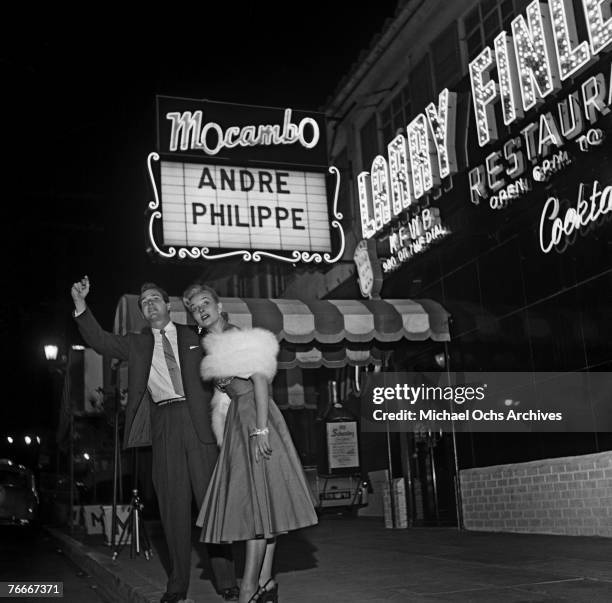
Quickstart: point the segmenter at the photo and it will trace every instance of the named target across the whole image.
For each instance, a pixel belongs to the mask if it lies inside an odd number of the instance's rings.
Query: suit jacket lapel
[[[147,327],[140,332],[144,335],[144,342],[143,359],[145,370],[146,379],[145,388],[149,387],[148,386],[148,381],[150,373],[152,366],[152,362],[154,350],[154,337],[151,328]]]
[[[185,364],[186,360],[185,355],[185,333],[183,329],[179,325],[175,325],[177,330],[177,344],[179,356],[179,364],[181,368],[181,373],[184,374]]]

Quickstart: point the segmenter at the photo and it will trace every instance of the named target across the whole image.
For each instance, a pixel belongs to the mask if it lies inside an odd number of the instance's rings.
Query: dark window
[[[503,30],[510,33],[510,22],[517,14],[523,14],[529,0],[484,0],[467,13],[463,20],[467,47],[468,57],[470,61],[486,46],[492,46],[494,38]]]
[[[428,53],[415,67],[410,74],[411,90],[411,96],[412,106],[419,112],[423,110],[426,105],[433,99],[433,86],[431,74],[430,58]]]
[[[401,92],[404,110],[404,117],[406,122],[410,120],[413,115],[413,110],[414,108],[411,102],[410,87],[410,83],[405,85]],[[403,124],[397,124],[396,129],[401,127],[405,127],[405,123]]]
[[[470,60],[474,58],[482,48],[482,44],[480,30],[476,30],[471,34],[467,38],[467,46],[468,56]]]
[[[382,130],[382,134],[383,140],[385,144],[393,138],[394,130],[393,132],[391,121],[390,121],[383,123]]]
[[[392,111],[393,117],[399,116],[400,119],[403,119],[403,105],[401,95],[397,95],[393,100],[391,104]]]
[[[432,55],[433,68],[437,92],[455,83],[461,76],[461,59],[459,50],[457,22],[453,22],[450,26],[446,28],[438,38],[433,43],[431,47]]]
[[[483,14],[486,14],[496,9],[497,8],[497,4],[496,0],[483,0],[481,3],[481,10]]]
[[[373,114],[370,118],[360,130],[361,155],[362,161],[362,169],[369,170],[373,159],[379,152],[377,131],[376,114]]]
[[[470,31],[475,30],[479,26],[480,20],[480,16],[479,7],[477,6],[472,9],[464,19],[464,24],[466,31]]]
[[[483,29],[485,37],[485,45],[492,46],[494,38],[500,33],[499,18],[496,13],[491,13],[483,22]]]
[[[405,130],[406,125],[412,116],[412,106],[410,96],[410,84],[408,84],[394,96],[386,107],[380,112],[381,122],[381,127],[383,138],[383,142],[386,146],[396,134],[399,129]]]
[[[513,4],[512,0],[504,0],[501,4],[501,10],[502,26],[504,30],[508,31],[510,28],[510,23],[514,15]]]

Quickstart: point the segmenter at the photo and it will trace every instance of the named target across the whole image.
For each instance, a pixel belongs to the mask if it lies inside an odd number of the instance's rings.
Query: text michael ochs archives
[[[361,393],[361,431],[420,431],[424,430],[463,431],[591,431],[612,428],[612,412],[607,401],[612,390],[612,375],[607,373],[385,373],[369,373]]]
[[[544,413],[532,410],[520,411],[509,407],[505,412],[500,412],[490,409],[477,409],[464,408],[453,410],[429,408],[409,409],[402,409],[389,412],[380,407],[373,410],[372,416],[375,421],[506,421],[523,421],[544,420],[561,421],[563,417],[561,412]],[[390,400],[398,400],[413,405],[420,401],[448,401],[458,405],[475,400],[480,401],[485,399],[486,384],[473,387],[469,386],[453,386],[441,387],[420,385],[415,387],[404,384],[398,384],[394,387],[374,387],[372,400],[375,405],[381,405]]]

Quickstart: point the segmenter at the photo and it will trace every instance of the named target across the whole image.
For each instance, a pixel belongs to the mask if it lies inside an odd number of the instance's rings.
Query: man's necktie
[[[169,371],[170,376],[175,392],[180,396],[184,396],[184,392],[180,370],[177,361],[173,352],[171,344],[165,333],[165,329],[160,329],[165,360]]]

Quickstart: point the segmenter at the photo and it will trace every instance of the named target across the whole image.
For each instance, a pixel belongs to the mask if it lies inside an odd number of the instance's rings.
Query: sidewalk
[[[586,602],[612,602],[612,539],[496,533],[462,532],[452,528],[416,528],[405,530],[385,530],[381,519],[323,516],[318,526],[284,536],[279,539],[276,567],[279,584],[279,598],[284,603],[341,602],[446,602],[450,601],[503,602],[551,601]],[[129,558],[129,547],[125,548],[117,561],[112,562],[110,549],[92,537],[87,537],[83,545],[59,530],[49,529],[62,543],[65,553],[97,579],[109,600],[141,603],[159,600],[164,591],[166,577],[160,560],[165,558],[163,537],[158,523],[147,524],[155,552],[153,559]],[[197,603],[221,601],[211,586],[209,570],[203,570],[198,553],[194,550],[189,597]],[[241,548],[237,547],[237,566],[241,566]]]

